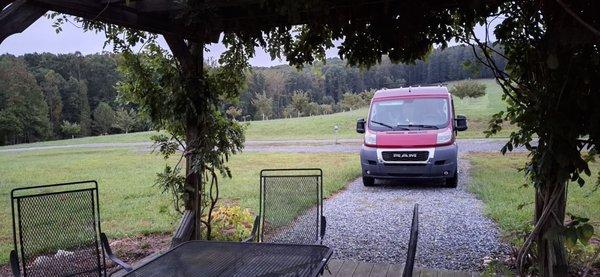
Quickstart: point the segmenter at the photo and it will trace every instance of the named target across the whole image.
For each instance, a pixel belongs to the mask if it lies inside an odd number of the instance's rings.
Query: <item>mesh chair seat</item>
[[[21,188],[14,189],[11,193],[14,242],[14,249],[11,255],[11,263],[14,275],[33,276],[96,276],[106,274],[106,266],[105,253],[110,259],[114,259],[117,264],[129,269],[130,267],[114,256],[111,251],[105,236],[101,231],[100,226],[97,183],[93,181],[79,182]]]

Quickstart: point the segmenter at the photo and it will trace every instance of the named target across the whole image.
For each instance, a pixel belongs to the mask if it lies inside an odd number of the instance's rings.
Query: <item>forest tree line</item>
[[[473,53],[472,48],[464,46],[454,46],[442,50],[434,49],[425,60],[418,61],[414,64],[395,64],[384,58],[380,64],[367,70],[347,66],[345,62],[337,58],[329,59],[324,63],[317,62],[313,65],[307,65],[301,71],[286,65],[264,68],[254,68],[248,77],[246,90],[242,93],[238,109],[232,112],[245,118],[257,120],[287,117],[305,116],[351,110],[358,105],[368,104],[373,91],[382,88],[394,88],[398,87],[444,83],[450,81],[473,78],[494,78],[493,73],[489,69],[481,67]],[[506,62],[496,54],[495,58],[499,67],[503,68]]]
[[[118,68],[119,55],[110,53],[83,55],[79,53],[65,54],[34,53],[16,57],[8,54],[0,55],[0,145],[32,142],[56,139],[149,130],[151,127],[146,117],[133,106],[119,99],[116,85],[121,79]],[[256,120],[325,114],[357,108],[368,103],[374,89],[422,84],[431,84],[470,78],[493,78],[489,70],[464,64],[476,65],[472,49],[461,45],[442,50],[433,50],[425,61],[419,61],[414,64],[394,64],[384,58],[380,64],[368,70],[347,66],[344,61],[336,58],[306,66],[301,70],[285,65],[270,67],[254,67],[247,75],[247,84],[238,103],[223,107],[227,114],[240,120]],[[499,65],[504,66],[504,62],[499,59]]]

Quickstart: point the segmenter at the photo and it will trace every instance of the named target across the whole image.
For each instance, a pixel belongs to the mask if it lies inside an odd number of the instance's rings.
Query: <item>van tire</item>
[[[455,172],[454,175],[454,177],[446,179],[446,187],[451,188],[456,188],[458,184],[458,172]]]
[[[364,187],[365,186],[370,187],[376,185],[374,184],[375,179],[372,177],[363,176],[362,179]]]

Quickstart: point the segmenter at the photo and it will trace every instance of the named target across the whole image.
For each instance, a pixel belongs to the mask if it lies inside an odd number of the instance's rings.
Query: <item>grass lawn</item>
[[[533,205],[529,204],[519,211],[518,206],[527,203],[532,203],[534,199],[534,190],[531,186],[527,187],[522,186],[526,181],[522,173],[516,170],[522,167],[528,158],[523,154],[509,154],[505,156],[498,154],[473,154],[468,157],[472,164],[471,174],[474,179],[469,188],[485,203],[485,213],[498,223],[502,231],[506,234],[519,229],[522,225],[533,222]],[[569,186],[567,212],[584,217],[590,218],[590,222],[594,225],[597,235],[600,230],[600,190],[593,192],[595,181],[600,168],[600,164],[593,164],[592,169],[592,176],[586,179],[587,183],[583,188],[574,183]]]
[[[80,180],[94,179],[99,182],[102,228],[110,237],[121,237],[141,234],[171,232],[178,222],[178,214],[173,212],[169,196],[161,194],[158,188],[153,186],[155,175],[166,163],[161,157],[148,153],[123,149],[62,149],[58,150],[35,151],[16,153],[0,153],[0,239],[0,264],[6,264],[12,243],[10,200],[10,190],[17,187]],[[349,181],[357,177],[360,173],[358,158],[357,154],[321,153],[302,154],[272,153],[243,153],[232,158],[230,165],[234,176],[233,179],[222,179],[220,183],[221,195],[228,202],[232,201],[254,211],[258,210],[259,172],[262,168],[284,167],[321,167],[324,172],[324,187],[325,195],[330,195],[341,188]]]
[[[469,129],[466,131],[459,133],[459,138],[484,138],[485,136],[483,132],[487,129],[489,120],[490,120],[492,115],[504,109],[506,105],[502,98],[502,91],[500,86],[492,79],[482,79],[478,81],[486,84],[486,95],[482,97],[474,99],[459,99],[458,97],[454,97],[455,107],[455,111],[457,114],[466,115],[468,119]],[[512,128],[505,128],[495,137],[508,137]],[[449,89],[458,82],[452,82],[447,85]]]
[[[314,139],[333,139],[333,127],[338,124],[339,128],[338,138],[353,138],[360,139],[362,135],[355,133],[356,119],[367,117],[368,107],[357,110],[326,115],[286,119],[278,119],[263,121],[255,121],[247,122],[246,140],[291,140]],[[483,132],[487,127],[491,115],[503,109],[505,105],[501,98],[501,89],[491,78],[479,80],[486,84],[486,95],[476,99],[463,99],[455,98],[455,108],[457,114],[467,115],[469,122],[469,129],[459,134],[459,138],[484,138]],[[64,140],[60,140],[0,147],[0,149],[5,149],[19,147],[36,147],[43,146],[100,143],[141,142],[149,141],[149,137],[156,132],[137,132],[139,133],[122,134],[81,138]],[[499,133],[498,137],[506,137],[510,132],[510,128]],[[457,82],[450,82],[449,87],[453,86]]]

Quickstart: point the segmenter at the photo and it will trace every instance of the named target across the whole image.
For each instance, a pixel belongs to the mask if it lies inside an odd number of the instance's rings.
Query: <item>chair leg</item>
[[[321,241],[324,237],[325,236],[327,223],[326,218],[325,216],[321,216],[321,224],[320,237]]]
[[[100,237],[102,245],[107,257],[116,264],[124,269],[125,271],[129,272],[133,270],[133,268],[128,264],[114,255],[111,249],[106,236],[103,232],[102,234],[101,232]],[[114,272],[110,274],[114,274]]]
[[[20,277],[21,275],[20,271],[20,267],[17,253],[15,250],[11,250],[10,255],[10,261],[12,272],[15,277]]]
[[[251,236],[250,237],[243,240],[242,242],[251,242],[255,241],[258,237],[258,233],[257,235],[259,225],[260,223],[260,216],[256,216],[253,227],[251,232]]]

